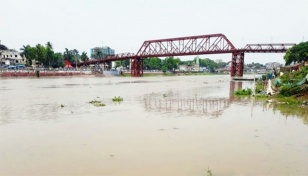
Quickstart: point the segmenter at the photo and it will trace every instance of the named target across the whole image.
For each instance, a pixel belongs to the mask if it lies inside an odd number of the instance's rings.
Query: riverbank
[[[73,76],[90,75],[96,75],[89,71],[69,71],[71,70],[65,71],[40,71],[38,72],[34,70],[18,70],[16,71],[4,71],[0,72],[0,77],[37,77],[44,77],[61,76]]]

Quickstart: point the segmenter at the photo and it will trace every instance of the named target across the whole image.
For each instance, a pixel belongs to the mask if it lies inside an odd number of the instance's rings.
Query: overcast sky
[[[249,43],[297,43],[308,40],[308,0],[0,0],[0,42],[8,47],[18,50],[24,45],[46,44],[50,40],[56,52],[63,52],[65,48],[83,51],[90,53],[90,48],[97,46],[109,46],[117,51],[115,53],[131,52],[136,53],[145,40],[219,33],[225,34],[238,49]],[[276,61],[283,63],[283,54],[246,54],[244,63],[258,62],[263,63]],[[231,60],[231,53],[222,55],[213,55],[199,56],[227,61]]]

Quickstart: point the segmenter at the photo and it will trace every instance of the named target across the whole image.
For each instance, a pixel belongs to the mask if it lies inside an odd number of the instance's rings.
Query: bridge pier
[[[131,77],[142,77],[143,75],[143,60],[140,58],[136,57],[132,59],[131,60]]]
[[[243,77],[244,61],[244,52],[234,52],[232,53],[231,70],[231,77]]]

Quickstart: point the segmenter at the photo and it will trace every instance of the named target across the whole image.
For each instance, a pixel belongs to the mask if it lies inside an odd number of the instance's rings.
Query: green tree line
[[[191,66],[195,64],[196,64],[196,62],[197,58],[191,61],[183,61],[182,62],[180,58],[171,57],[167,57],[163,60],[157,57],[151,57],[153,58],[144,59],[143,62],[143,66],[145,70],[159,70],[168,71],[166,70],[172,71],[176,69],[179,69],[179,65],[184,65]],[[220,60],[215,61],[208,58],[203,58],[205,59],[199,59],[199,66],[208,68],[210,70],[214,70],[219,68],[223,68],[229,63],[224,62]],[[124,60],[126,61],[116,61],[116,68],[122,66],[125,68],[129,68],[129,60]]]
[[[286,63],[286,65],[290,65],[292,63],[300,63],[308,61],[308,41],[306,41],[298,44],[289,49],[286,53],[284,57],[284,59]]]
[[[36,64],[40,64],[44,66],[45,67],[51,67],[56,68],[65,66],[65,60],[67,60],[73,64],[81,61],[85,61],[89,60],[89,57],[88,57],[86,52],[81,52],[83,53],[79,54],[79,51],[75,49],[70,50],[66,48],[64,52],[63,53],[59,52],[54,52],[52,44],[49,42],[47,42],[46,45],[37,44],[36,46],[24,45],[20,50],[22,51],[22,55],[24,55],[27,59],[27,63],[26,61],[27,66],[35,65]]]

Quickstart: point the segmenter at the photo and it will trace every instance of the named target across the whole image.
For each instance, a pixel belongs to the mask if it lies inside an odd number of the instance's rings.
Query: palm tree
[[[36,53],[38,62],[43,63],[43,65],[45,65],[46,57],[45,58],[46,54],[45,47],[40,44],[37,44],[36,47]]]
[[[32,65],[32,58],[30,57],[31,51],[30,52],[31,48],[28,44],[27,46],[23,45],[23,48],[20,48],[21,52],[22,51],[21,55],[23,55],[26,59],[26,64],[28,65]]]
[[[53,48],[52,44],[48,41],[46,44],[47,49],[48,48],[53,49]]]
[[[86,52],[82,52],[81,56],[80,57],[83,62],[85,62],[89,60],[89,57],[88,57]]]
[[[48,64],[48,69],[50,67],[50,63],[53,63],[54,61],[54,54],[52,44],[48,41],[46,44],[46,49],[47,49],[46,53],[46,57]]]
[[[67,60],[71,62],[72,62],[73,58],[72,52],[66,48],[65,47],[65,51],[63,55],[66,61]]]

